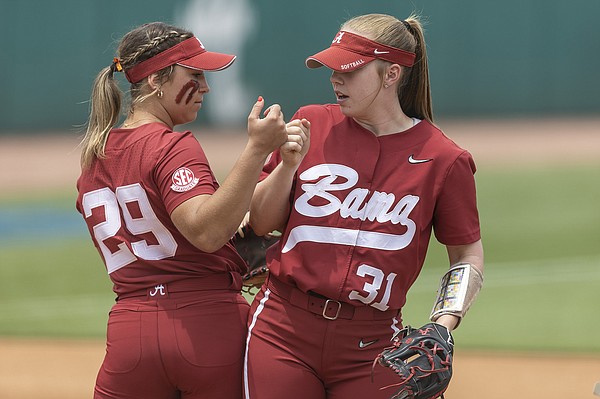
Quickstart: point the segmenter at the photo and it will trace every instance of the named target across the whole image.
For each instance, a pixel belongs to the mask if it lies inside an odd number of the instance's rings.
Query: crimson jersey
[[[293,118],[305,118],[311,122],[311,146],[297,172],[290,199],[292,208],[288,223],[277,246],[269,252],[269,266],[272,274],[282,281],[296,286],[303,291],[312,291],[326,297],[360,306],[369,305],[381,310],[401,309],[405,302],[408,289],[416,279],[423,265],[432,231],[440,242],[447,245],[461,245],[473,243],[480,239],[480,233],[474,179],[475,165],[470,154],[446,137],[437,127],[426,121],[421,121],[407,131],[378,137],[341,113],[339,105],[312,105],[300,109]],[[280,162],[280,155],[275,152],[263,170],[262,179]]]
[[[196,248],[181,235],[170,219],[170,214],[178,205],[195,196],[214,193],[218,186],[202,148],[191,132],[175,132],[160,123],[152,123],[133,129],[114,129],[110,132],[105,150],[106,159],[95,159],[89,168],[84,169],[77,182],[78,196],[76,206],[84,218],[96,247],[103,259],[118,296],[159,284],[216,273],[245,272],[247,267],[230,242],[214,253],[206,253]]]

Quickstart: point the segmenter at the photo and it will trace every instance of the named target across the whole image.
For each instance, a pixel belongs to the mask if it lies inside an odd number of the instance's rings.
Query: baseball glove
[[[248,267],[248,272],[242,276],[244,290],[248,291],[253,288],[260,288],[265,281],[268,275],[268,268],[266,264],[266,252],[267,248],[276,243],[280,237],[274,233],[264,236],[257,236],[248,223],[248,218],[246,217],[234,237],[234,244],[239,254],[245,261]]]
[[[400,382],[380,389],[393,388],[398,389],[391,399],[435,399],[443,395],[449,385],[452,373],[453,340],[449,330],[445,326],[435,323],[429,323],[418,329],[414,329],[409,326],[394,338],[393,346],[387,348],[376,358],[375,362],[396,372],[400,378]]]

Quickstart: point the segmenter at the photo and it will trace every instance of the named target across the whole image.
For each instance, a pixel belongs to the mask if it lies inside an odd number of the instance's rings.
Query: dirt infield
[[[496,353],[459,352],[456,356],[453,381],[446,395],[448,399],[591,399],[595,382],[600,379],[600,359],[588,357],[570,358],[550,356]],[[104,344],[100,341],[38,341],[2,339],[0,343],[0,398],[7,399],[72,399],[91,398],[96,372],[103,358]]]
[[[600,118],[574,118],[501,121],[439,122],[446,134],[473,153],[479,168],[506,167],[588,164],[600,166]],[[452,385],[446,395],[447,399],[591,399],[594,385],[600,378],[600,356],[546,356],[534,354],[487,353],[463,352],[459,349],[455,361],[455,373]],[[104,341],[56,340],[27,340],[0,337],[0,399],[68,399],[91,397],[96,373],[104,353]],[[66,188],[74,189],[75,181],[79,173],[77,144],[80,139],[74,134],[28,136],[10,135],[0,136],[0,198]],[[219,179],[223,179],[246,142],[243,132],[231,131],[205,131],[197,135],[205,150]]]

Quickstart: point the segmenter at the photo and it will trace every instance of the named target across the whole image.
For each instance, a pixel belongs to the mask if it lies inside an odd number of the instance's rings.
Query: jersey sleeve
[[[262,170],[259,178],[259,182],[262,181],[267,178],[270,174],[277,166],[281,161],[281,156],[279,150],[275,150],[274,152],[270,154]]]
[[[166,209],[169,214],[178,206],[185,201],[195,196],[202,195],[211,195],[217,190],[218,184],[211,169],[207,158],[200,144],[191,132],[178,133],[163,150],[162,156],[158,161],[154,171],[154,178],[162,196]]]
[[[465,245],[478,241],[480,237],[480,227],[476,196],[475,177],[476,167],[470,152],[464,151],[450,167],[442,186],[435,208],[433,221],[434,233],[438,241],[445,245]]]

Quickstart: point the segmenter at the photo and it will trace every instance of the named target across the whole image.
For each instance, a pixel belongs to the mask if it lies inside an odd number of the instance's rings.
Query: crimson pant
[[[94,398],[145,399],[197,399],[201,398],[228,399],[240,399],[242,395],[242,365],[249,304],[238,292],[224,290],[181,292],[170,292],[165,284],[162,289],[148,290],[148,296],[123,299],[114,305],[109,315],[107,337],[107,351],[97,378]]]
[[[244,370],[244,393],[246,399],[323,399],[374,398],[388,399],[395,391],[393,387],[383,390],[379,389],[399,382],[397,375],[390,370],[373,363],[378,354],[386,347],[390,346],[392,336],[401,326],[399,311],[382,312],[370,307],[355,308],[348,304],[341,305],[337,302],[305,294],[270,277],[254,300],[250,313]]]

